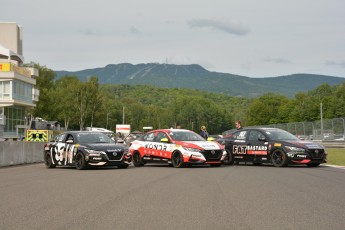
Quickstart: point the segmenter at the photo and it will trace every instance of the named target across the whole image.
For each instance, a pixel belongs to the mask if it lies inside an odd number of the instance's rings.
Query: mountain
[[[76,76],[82,81],[87,81],[90,76],[98,76],[100,84],[121,84],[138,85],[142,84],[168,88],[189,88],[235,96],[256,97],[269,92],[272,92],[290,97],[294,97],[297,92],[306,92],[326,83],[332,86],[345,82],[345,78],[339,77],[321,75],[307,74],[296,74],[284,76],[261,78],[253,78],[226,73],[211,72],[196,64],[188,65],[159,64],[155,63],[140,64],[135,65],[127,63],[120,64],[111,64],[101,68],[87,69],[79,71],[55,71],[58,80],[65,75]]]

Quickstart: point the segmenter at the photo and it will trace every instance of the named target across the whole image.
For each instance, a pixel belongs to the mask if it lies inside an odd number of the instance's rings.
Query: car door
[[[235,163],[236,162],[241,162],[248,161],[252,160],[252,156],[247,154],[247,142],[248,144],[247,138],[249,130],[240,130],[232,134],[232,138],[228,146],[229,149],[233,155]]]
[[[138,150],[139,150],[141,157],[143,157],[144,160],[152,160],[152,156],[154,156],[154,150],[153,152],[155,141],[154,143],[155,136],[155,132],[151,132],[146,134],[142,137],[142,142],[141,142]]]
[[[63,155],[65,147],[65,143],[64,142],[66,138],[66,133],[59,135],[55,138],[55,142],[51,145],[50,150],[52,160],[54,164],[59,165],[63,165]]]
[[[163,159],[170,160],[171,158],[171,151],[169,151],[169,145],[171,145],[170,142],[168,135],[164,132],[160,131],[161,132],[158,132],[156,137],[155,140],[157,144],[157,155]]]
[[[260,163],[264,162],[268,160],[268,143],[265,136],[261,131],[257,130],[251,130],[249,133],[248,138],[247,151],[248,159],[252,159],[254,163]]]

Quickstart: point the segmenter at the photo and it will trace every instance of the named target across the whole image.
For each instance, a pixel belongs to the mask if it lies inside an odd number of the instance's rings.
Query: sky
[[[34,62],[53,70],[75,71],[103,67],[109,64],[129,63],[134,64],[148,63],[189,64],[198,64],[210,71],[235,74],[254,78],[282,76],[299,73],[317,74],[341,77],[345,77],[345,0],[192,0],[99,0],[95,1],[71,0],[48,1],[44,0],[0,0],[0,22],[15,22],[23,28],[23,54],[26,63]]]

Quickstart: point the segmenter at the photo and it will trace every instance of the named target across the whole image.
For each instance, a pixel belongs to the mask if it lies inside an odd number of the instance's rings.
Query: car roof
[[[165,131],[165,132],[176,131],[190,131],[192,130],[184,129],[159,129],[155,130],[148,131],[150,132]]]
[[[246,127],[242,129],[241,130],[260,130],[263,131],[282,130],[282,129],[270,127]],[[237,130],[235,131],[241,131],[239,130]]]
[[[100,134],[104,132],[96,131],[67,131],[61,134],[72,134],[87,133],[93,133]]]

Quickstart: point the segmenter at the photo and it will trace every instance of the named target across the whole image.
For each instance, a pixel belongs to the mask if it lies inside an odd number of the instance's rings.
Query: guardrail
[[[319,143],[319,144],[329,148],[345,148],[345,141],[328,140],[323,140],[325,141],[315,141],[313,142]]]

